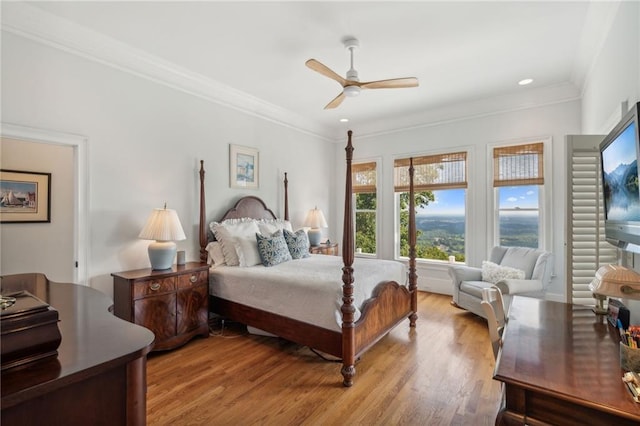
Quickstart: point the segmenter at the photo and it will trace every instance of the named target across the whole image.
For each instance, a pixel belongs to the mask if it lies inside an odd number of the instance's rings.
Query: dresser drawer
[[[133,285],[133,297],[136,299],[147,296],[175,292],[175,280],[173,276],[168,278],[156,279],[152,279],[140,281],[136,281]]]
[[[183,274],[176,277],[177,279],[177,285],[178,289],[190,288],[197,285],[207,284],[208,270],[198,271],[187,274]]]

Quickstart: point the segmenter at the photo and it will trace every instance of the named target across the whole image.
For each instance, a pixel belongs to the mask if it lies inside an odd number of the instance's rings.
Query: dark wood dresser
[[[184,265],[174,265],[171,269],[159,271],[152,270],[148,268],[117,273],[113,273],[114,283],[114,312],[118,317],[145,327],[154,332],[156,339],[152,350],[156,351],[172,349],[182,345],[198,334],[207,338],[209,334],[208,319],[208,264],[199,262],[190,262]]]
[[[146,356],[153,344],[154,336],[149,330],[119,319],[108,311],[112,304],[109,297],[99,291],[86,286],[64,283],[51,282],[42,274],[21,274],[2,277],[1,290],[4,295],[25,290],[47,303],[58,311],[61,340],[57,356],[1,371],[1,422],[3,426],[55,425],[146,425]]]
[[[618,331],[609,325],[604,317],[595,315],[590,307],[514,295],[510,306],[508,322],[503,333],[503,344],[495,366],[494,378],[504,383],[505,401],[496,419],[496,425],[640,425],[640,404],[636,403],[622,380],[624,372],[620,367],[619,345],[620,337]]]

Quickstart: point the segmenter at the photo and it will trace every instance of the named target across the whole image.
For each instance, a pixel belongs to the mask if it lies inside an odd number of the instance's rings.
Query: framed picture
[[[51,173],[28,172],[24,171],[6,170],[0,169],[0,223],[29,223],[50,222],[51,198],[50,190],[51,186]]]
[[[230,164],[229,168],[230,180],[230,188],[236,188],[258,189],[259,185],[259,153],[257,149],[235,145],[230,145]]]

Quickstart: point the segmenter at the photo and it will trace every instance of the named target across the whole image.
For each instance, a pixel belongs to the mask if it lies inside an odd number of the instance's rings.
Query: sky
[[[635,137],[634,139],[635,126],[629,125],[621,135],[612,142],[603,154],[603,168],[606,173],[610,173],[621,164],[631,164],[636,158]]]
[[[464,215],[465,189],[458,189],[456,190],[448,190],[434,191],[435,202],[430,203],[426,209],[419,209],[417,214],[442,215]],[[524,186],[502,187],[499,191],[501,208],[537,208],[538,204],[538,188],[535,184],[530,186]]]

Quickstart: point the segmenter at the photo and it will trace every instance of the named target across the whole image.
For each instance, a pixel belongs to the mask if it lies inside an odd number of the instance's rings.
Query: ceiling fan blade
[[[326,66],[318,61],[314,59],[310,59],[305,62],[306,66],[315,71],[340,83],[343,87],[346,83],[346,80],[342,77]]]
[[[417,78],[413,77],[409,77],[405,78],[401,78],[382,80],[375,81],[369,82],[365,82],[359,83],[359,86],[364,89],[370,89],[393,88],[404,88],[417,87],[419,84]]]
[[[332,109],[338,107],[343,101],[345,97],[344,92],[341,92],[341,93],[325,106],[324,109]]]

